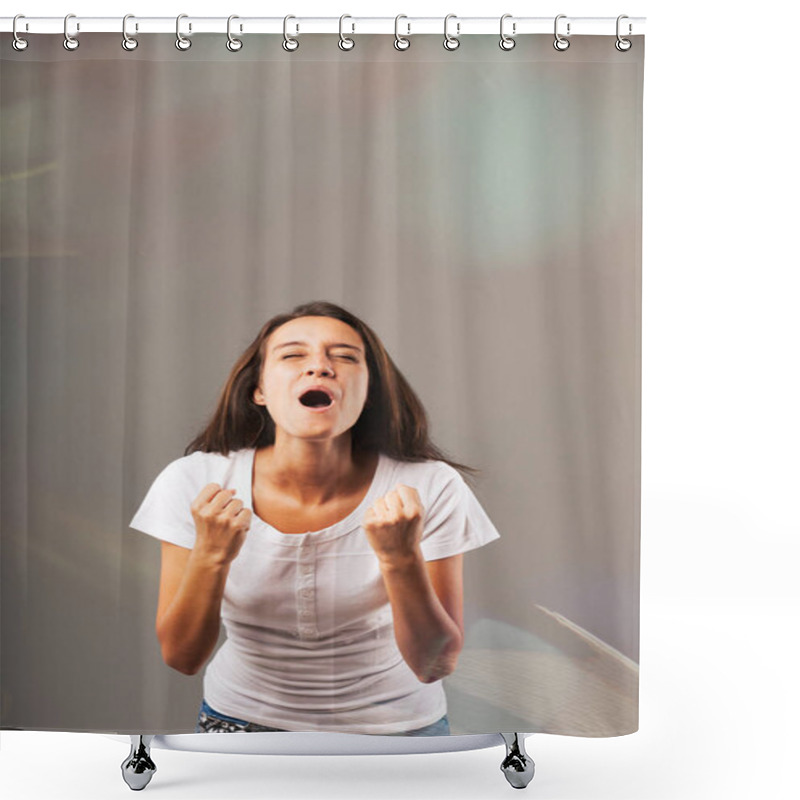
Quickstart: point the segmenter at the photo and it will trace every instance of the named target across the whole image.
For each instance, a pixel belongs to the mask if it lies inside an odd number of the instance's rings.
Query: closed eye
[[[353,356],[344,355],[340,356],[337,356],[356,363],[357,363],[358,359]],[[287,354],[282,357],[282,361],[289,358],[300,357],[303,355],[299,354]]]

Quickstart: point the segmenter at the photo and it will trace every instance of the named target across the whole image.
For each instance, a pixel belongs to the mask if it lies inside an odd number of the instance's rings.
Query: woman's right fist
[[[251,523],[252,513],[249,509],[244,509],[242,501],[233,498],[235,490],[222,489],[218,483],[208,483],[190,505],[197,535],[194,550],[203,557],[224,565],[230,564],[234,560],[242,546]]]

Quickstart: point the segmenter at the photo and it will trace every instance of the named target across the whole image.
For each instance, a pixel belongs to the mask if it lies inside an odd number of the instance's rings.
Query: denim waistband
[[[199,711],[197,723],[195,729],[195,733],[212,732],[287,732],[287,729],[262,725],[223,714],[210,707],[203,698]],[[394,736],[433,736],[450,735],[450,731],[448,718],[446,714],[438,720],[424,727],[394,734],[388,734]]]

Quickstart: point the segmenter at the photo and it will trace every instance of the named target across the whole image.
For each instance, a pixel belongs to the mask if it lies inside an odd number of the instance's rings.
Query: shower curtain
[[[352,50],[340,50],[337,35],[303,34],[296,52],[285,51],[281,35],[253,35],[234,53],[219,34],[196,34],[184,52],[169,33],[143,35],[136,50],[123,50],[118,33],[89,33],[69,52],[60,36],[37,36],[19,53],[0,35],[2,108],[1,367],[0,728],[125,733],[195,732],[203,702],[217,711],[217,731],[230,719],[284,729],[399,734],[447,719],[450,734],[520,731],[599,737],[632,733],[638,728],[641,314],[641,160],[643,36],[625,53],[607,36],[579,36],[560,52],[549,35],[522,36],[505,52],[494,35],[467,36],[452,52],[435,36],[418,36],[401,52],[386,35],[357,35]],[[169,663],[156,630],[163,552],[190,557],[199,546],[198,496],[211,483],[216,487],[204,502],[232,489],[250,515],[224,586],[219,635],[191,671]],[[352,442],[357,428],[376,459],[357,492],[325,516],[301,505],[294,518],[259,482],[258,458],[289,442]],[[296,361],[255,361],[276,393],[260,404],[242,383],[239,417],[226,405],[239,368],[268,320],[319,303],[275,331]],[[401,500],[416,526],[407,529],[417,582],[406,595],[384,568],[388,540],[375,516]],[[424,676],[415,659],[434,631],[447,633],[449,661]],[[334,407],[312,410],[290,392],[314,384],[338,394]],[[407,461],[401,441],[421,441],[423,425],[437,456]],[[336,306],[365,324],[374,337],[318,310]],[[461,570],[462,598],[445,585]],[[186,609],[209,601],[194,594]]]

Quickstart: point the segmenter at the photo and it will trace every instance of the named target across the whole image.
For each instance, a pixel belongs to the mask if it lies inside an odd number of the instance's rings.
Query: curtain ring
[[[340,17],[339,24],[339,40],[338,45],[341,50],[346,51],[352,50],[355,44],[354,40],[351,38],[346,38],[343,33],[343,22],[345,18],[353,19],[349,14],[345,14]],[[354,34],[356,24],[352,23],[352,31]]]
[[[127,20],[130,18],[134,18],[134,14],[127,14],[123,17],[122,28],[122,34],[123,38],[121,44],[122,48],[127,51],[135,50],[138,45],[138,39],[127,34],[126,28]],[[135,26],[138,32],[138,22]]]
[[[558,23],[560,19],[567,18],[567,15],[560,14],[555,17],[554,30],[555,35],[554,46],[557,51],[563,51],[567,49],[570,44],[569,40],[563,37],[558,31]],[[570,36],[570,24],[568,21],[567,26],[567,36]]]
[[[516,23],[512,22],[512,35],[510,36],[504,33],[504,22],[506,18],[512,17],[512,14],[504,14],[500,20],[500,40],[499,45],[502,50],[507,51],[513,49],[516,43],[514,37],[516,34]]]
[[[182,35],[180,31],[180,22],[182,18],[187,18],[189,15],[184,13],[177,16],[176,23],[176,40],[175,44],[176,48],[182,51],[188,50],[192,43],[190,39]],[[191,33],[191,23],[189,23],[189,30]]]
[[[282,45],[285,50],[291,52],[295,51],[299,46],[299,41],[297,36],[289,35],[287,29],[287,23],[289,19],[297,19],[292,15],[287,15],[284,19],[283,31],[284,39]],[[299,34],[299,24],[296,22],[296,29]]]
[[[64,40],[63,45],[65,49],[72,51],[78,48],[79,42],[77,38],[71,36],[68,32],[68,20],[77,16],[71,13],[65,16],[64,23]],[[76,23],[76,28],[79,32],[79,23]]]
[[[13,36],[12,45],[15,50],[20,51],[25,50],[28,46],[29,42],[18,35],[17,30],[17,20],[21,18],[25,18],[25,16],[21,14],[16,14],[13,19],[12,28]],[[26,28],[27,30],[27,23]]]
[[[233,19],[239,19],[239,15],[229,15],[227,23],[227,36],[228,40],[226,44],[227,49],[232,52],[238,52],[243,46],[243,40],[234,37],[231,32],[231,23]],[[240,32],[242,29],[240,25]]]
[[[617,18],[616,27],[616,34],[617,40],[615,44],[616,49],[621,52],[627,52],[632,46],[632,42],[628,39],[622,38],[620,32],[620,21],[623,19],[629,19],[628,15],[621,15]],[[632,27],[630,23],[628,25],[628,35],[630,35],[632,31]]]
[[[449,18],[456,18],[457,14],[449,14],[445,17],[444,24],[444,36],[443,45],[447,50],[452,51],[458,48],[460,44],[458,37],[460,34],[460,22],[457,22],[456,29],[456,36],[450,35],[447,29]]]
[[[395,37],[394,46],[397,50],[402,51],[408,49],[411,43],[409,38],[411,33],[410,28],[410,23],[407,22],[408,33],[406,37],[399,35],[399,20],[402,18],[409,19],[406,15],[402,14],[395,17]]]

